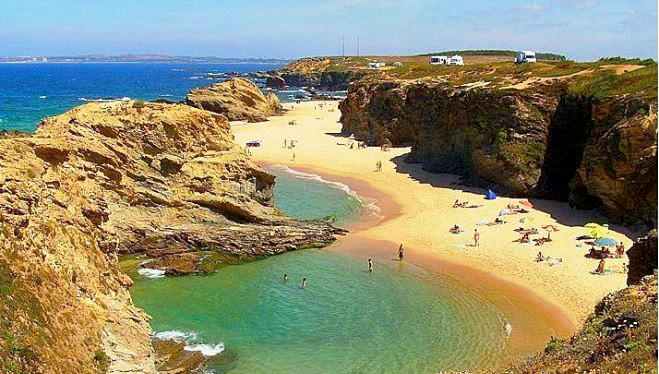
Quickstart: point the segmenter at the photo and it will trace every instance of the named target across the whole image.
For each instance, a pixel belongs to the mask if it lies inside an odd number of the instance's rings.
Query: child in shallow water
[[[373,264],[372,259],[369,258],[368,261],[368,269],[369,273],[372,273],[374,269],[373,268]]]

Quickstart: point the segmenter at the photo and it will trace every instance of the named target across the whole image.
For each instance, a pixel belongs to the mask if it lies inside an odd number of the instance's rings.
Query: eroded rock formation
[[[636,225],[656,226],[657,206],[657,135],[656,98],[641,95],[622,95],[601,99],[570,94],[564,84],[547,84],[538,89],[497,89],[456,86],[437,80],[364,79],[350,85],[347,99],[340,104],[342,131],[372,145],[380,145],[389,141],[395,145],[413,145],[407,161],[422,163],[424,170],[464,175],[469,183],[485,186],[495,185],[499,191],[522,196],[536,196],[570,200],[579,207],[587,208],[602,207],[613,221]]]
[[[656,271],[658,258],[658,248],[657,229],[653,230],[646,236],[637,240],[631,248],[626,252],[629,259],[627,284],[629,285],[638,284],[643,276],[651,275]]]
[[[272,93],[265,95],[262,92],[254,83],[247,79],[241,78],[232,78],[224,82],[214,84],[209,87],[193,88],[186,97],[185,103],[191,106],[224,115],[231,121],[236,120],[244,120],[250,122],[260,122],[265,121],[267,117],[275,115],[281,112],[282,108],[278,98]]]
[[[117,269],[117,253],[143,252],[156,257],[173,255],[180,256],[201,250],[231,258],[272,254],[303,247],[319,246],[331,242],[339,231],[323,223],[302,223],[282,217],[272,206],[274,178],[252,163],[234,143],[226,117],[186,106],[135,102],[87,103],[59,116],[45,119],[32,137],[0,139],[0,373],[14,368],[33,373],[156,373],[147,316],[132,304],[128,290],[132,281]]]

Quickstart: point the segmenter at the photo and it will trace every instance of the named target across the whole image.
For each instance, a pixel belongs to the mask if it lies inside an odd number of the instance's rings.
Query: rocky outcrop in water
[[[296,222],[281,216],[272,206],[274,178],[255,165],[234,142],[226,117],[186,106],[136,102],[87,103],[59,116],[45,119],[32,137],[0,139],[0,316],[0,372],[20,370],[37,373],[156,373],[147,316],[132,304],[129,291],[131,280],[117,269],[117,254],[142,251],[156,258],[174,254],[181,256],[198,251],[216,254],[220,260],[261,256],[304,247],[320,246],[334,240],[334,235],[342,232],[326,224]]]
[[[186,97],[185,103],[191,106],[224,115],[231,121],[238,120],[244,120],[250,122],[261,122],[266,120],[270,116],[278,114],[282,111],[282,107],[277,96],[271,93],[266,96],[254,83],[247,79],[241,78],[232,78],[224,82],[214,84],[210,87],[193,88]]]
[[[372,145],[379,145],[389,142],[395,145],[413,145],[407,161],[421,163],[426,171],[462,174],[469,183],[485,186],[496,186],[498,191],[521,196],[536,196],[567,200],[582,208],[602,207],[613,221],[636,225],[656,226],[657,204],[657,136],[656,98],[640,95],[623,95],[601,99],[570,94],[563,84],[546,85],[539,89],[495,89],[458,86],[435,80],[364,79],[351,85],[347,99],[340,104],[342,131]]]

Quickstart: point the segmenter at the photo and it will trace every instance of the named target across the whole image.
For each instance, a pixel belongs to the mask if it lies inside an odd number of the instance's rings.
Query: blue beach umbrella
[[[599,238],[594,241],[594,242],[597,246],[612,247],[618,244],[619,243],[615,240],[611,238],[607,238],[603,237],[604,238]]]

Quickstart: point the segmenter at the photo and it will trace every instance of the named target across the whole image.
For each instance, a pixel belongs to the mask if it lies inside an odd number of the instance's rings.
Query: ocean
[[[40,64],[0,64],[0,130],[16,130],[28,132],[34,131],[38,123],[45,117],[59,114],[83,103],[87,100],[133,98],[131,99],[151,100],[164,99],[172,101],[182,100],[190,89],[222,81],[226,78],[221,74],[228,72],[247,73],[281,68],[282,64],[176,64],[154,63],[42,63]],[[286,102],[294,98],[290,91],[277,94]]]

